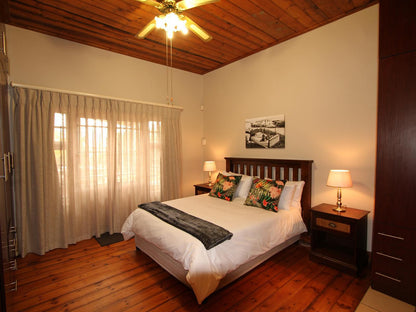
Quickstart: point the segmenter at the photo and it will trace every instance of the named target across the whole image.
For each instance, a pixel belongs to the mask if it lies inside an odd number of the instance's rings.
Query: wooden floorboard
[[[12,311],[89,311],[110,312],[119,311],[216,311],[354,311],[370,284],[369,277],[359,278],[343,273],[335,269],[310,261],[308,255],[309,249],[298,244],[292,245],[233,283],[211,295],[199,306],[192,291],[171,276],[141,251],[135,251],[134,239],[102,247],[93,238],[70,246],[66,249],[56,249],[42,256],[31,254],[22,259],[18,259],[18,269],[16,273],[19,285],[18,289],[13,298]]]

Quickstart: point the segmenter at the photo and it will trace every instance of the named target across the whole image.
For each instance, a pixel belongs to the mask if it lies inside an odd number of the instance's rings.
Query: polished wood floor
[[[297,244],[293,245],[267,261],[235,282],[207,298],[202,305],[198,305],[192,292],[162,269],[153,261],[143,253],[135,250],[134,240],[101,247],[93,238],[73,245],[66,249],[59,249],[48,252],[45,256],[30,255],[18,260],[17,276],[19,284],[18,290],[13,299],[12,311],[144,311],[280,311],[354,311],[369,286],[369,278],[356,278],[333,269],[310,261],[308,257],[308,248]]]

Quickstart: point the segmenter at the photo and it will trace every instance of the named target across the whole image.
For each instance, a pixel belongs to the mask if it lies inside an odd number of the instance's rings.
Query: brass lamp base
[[[337,193],[337,207],[332,209],[335,211],[340,212],[344,212],[347,210],[344,208],[342,208],[342,204],[341,200],[342,196],[341,192],[341,188],[338,188]]]
[[[341,207],[337,207],[332,209],[335,211],[340,212],[344,212],[347,210]]]

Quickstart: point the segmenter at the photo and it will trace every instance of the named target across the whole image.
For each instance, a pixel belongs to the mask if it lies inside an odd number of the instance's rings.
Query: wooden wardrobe
[[[12,189],[13,169],[12,171],[13,156],[10,152],[10,141],[8,115],[8,74],[9,68],[5,44],[5,25],[0,23],[0,113],[0,251],[0,311],[11,311],[9,308],[12,302],[14,293],[17,289],[17,284],[15,272],[17,268],[16,261],[16,231],[12,201]]]
[[[372,254],[372,288],[414,305],[416,304],[416,148],[416,0],[380,0],[379,74],[379,84],[377,140],[376,179],[375,209]]]

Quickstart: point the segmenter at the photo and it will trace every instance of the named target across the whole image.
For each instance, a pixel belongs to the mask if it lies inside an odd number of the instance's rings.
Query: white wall
[[[343,190],[343,203],[348,206],[373,211],[374,203],[377,93],[378,58],[378,4],[241,60],[204,76],[204,135],[208,141],[204,151],[204,158],[216,160],[218,168],[225,169],[224,156],[301,159],[313,160],[313,179],[312,202],[313,206],[322,202],[336,203],[336,190],[326,186],[326,180],[330,169],[350,169],[353,180],[353,188]],[[286,147],[282,149],[245,149],[244,122],[247,118],[261,117],[284,113],[286,122]],[[368,248],[371,249],[372,217],[371,212],[368,230],[369,235]]]
[[[120,98],[159,103],[166,103],[166,67],[115,53],[11,26],[6,25],[7,45],[11,71],[10,76],[11,81],[18,83],[101,95]],[[174,104],[184,108],[181,116],[183,143],[183,195],[193,195],[193,184],[201,182],[202,176],[201,164],[202,160],[202,153],[200,139],[203,131],[201,106],[203,94],[203,80],[202,76],[174,69],[173,79],[174,87]]]

